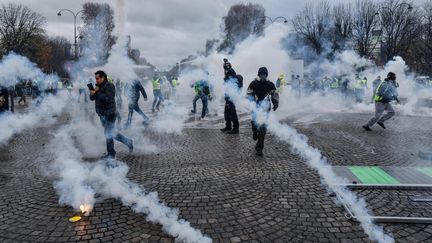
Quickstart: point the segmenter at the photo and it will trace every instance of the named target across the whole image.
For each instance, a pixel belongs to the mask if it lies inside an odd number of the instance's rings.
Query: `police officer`
[[[378,85],[374,94],[375,108],[375,115],[362,127],[367,131],[371,131],[371,127],[376,123],[384,129],[386,128],[384,122],[394,116],[395,114],[394,110],[390,103],[392,100],[396,100],[399,104],[398,95],[396,89],[396,76],[394,72],[389,72],[386,79]],[[383,116],[384,111],[388,112]]]
[[[14,112],[14,97],[13,92],[4,86],[0,86],[0,114],[4,113],[10,110],[12,112]]]
[[[225,94],[225,105],[224,114],[225,124],[225,128],[221,129],[222,132],[226,132],[230,134],[239,134],[239,126],[238,117],[236,112],[236,108],[231,98],[228,94]],[[231,63],[229,63],[227,59],[223,59],[224,63],[223,65],[225,77],[224,78],[224,82],[238,89],[239,94],[243,85],[243,78],[241,75],[237,75],[234,69],[232,68]]]
[[[271,102],[273,105],[273,110],[277,110],[279,103],[279,96],[273,83],[267,79],[268,75],[268,71],[266,67],[261,67],[258,71],[258,77],[253,81],[252,81],[247,90],[247,94],[250,100],[256,101],[256,109],[260,109],[267,113],[271,110]],[[256,112],[254,112],[252,122],[253,140],[257,140],[255,148],[258,156],[262,156],[262,152],[264,147],[264,140],[266,132],[266,124],[259,124],[256,120]]]

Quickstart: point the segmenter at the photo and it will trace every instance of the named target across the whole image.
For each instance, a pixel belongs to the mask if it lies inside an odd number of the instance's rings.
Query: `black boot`
[[[361,126],[367,131],[372,131],[370,127],[366,125]]]
[[[227,132],[227,134],[239,134],[239,129],[238,128],[234,128],[233,130]]]
[[[231,131],[231,128],[230,128],[224,127],[226,128],[220,129],[220,131],[225,132]]]
[[[386,129],[386,128],[383,122],[378,122],[376,123],[384,129]]]

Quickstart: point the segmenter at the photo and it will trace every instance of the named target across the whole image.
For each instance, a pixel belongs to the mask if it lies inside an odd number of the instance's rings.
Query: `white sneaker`
[[[206,117],[202,118],[199,119],[202,121],[208,121],[210,120]]]

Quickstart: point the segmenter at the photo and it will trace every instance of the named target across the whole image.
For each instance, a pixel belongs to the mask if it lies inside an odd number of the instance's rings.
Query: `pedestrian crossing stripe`
[[[400,182],[395,178],[379,167],[375,166],[348,166],[348,168],[352,174],[353,174],[364,184],[385,184],[389,185],[400,184]]]

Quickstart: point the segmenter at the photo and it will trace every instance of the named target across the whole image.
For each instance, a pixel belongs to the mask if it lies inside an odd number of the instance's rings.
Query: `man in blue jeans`
[[[104,129],[106,139],[107,151],[107,155],[103,158],[114,158],[116,153],[114,149],[114,139],[128,146],[130,154],[133,150],[133,141],[130,139],[115,131],[114,127],[116,119],[115,87],[112,83],[108,82],[106,73],[102,71],[97,71],[95,74],[96,83],[96,87],[90,91],[90,100],[95,100],[95,106],[96,112],[99,116]]]
[[[143,101],[147,101],[147,95],[144,88],[139,80],[133,80],[131,84],[127,83],[125,86],[125,93],[128,99],[128,118],[125,127],[127,128],[131,125],[133,112],[135,111],[140,115],[142,116],[143,120],[143,124],[147,124],[147,123],[149,119],[140,108],[138,103],[140,96],[140,92],[145,100]]]
[[[199,80],[194,83],[192,87],[195,89],[195,97],[193,100],[193,109],[190,111],[195,114],[196,112],[196,103],[200,98],[202,102],[202,106],[201,119],[204,119],[206,114],[208,113],[208,99],[211,99],[210,87],[209,86],[208,81],[204,80]]]
[[[163,98],[161,90],[161,78],[155,75],[153,79],[152,80],[152,84],[154,99],[154,101],[152,105],[152,111],[153,113],[156,111],[155,108],[159,111],[159,107],[161,103],[162,101],[163,103]]]

